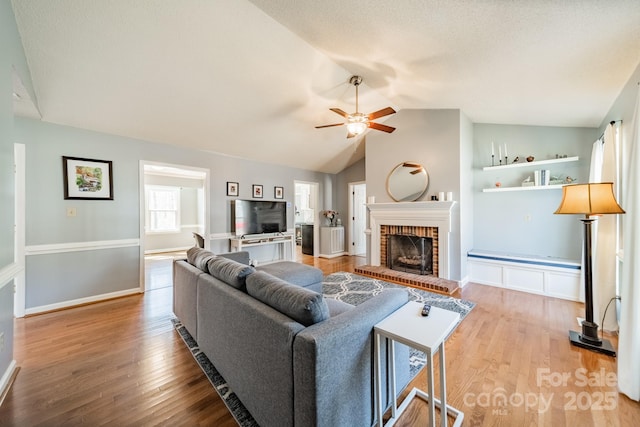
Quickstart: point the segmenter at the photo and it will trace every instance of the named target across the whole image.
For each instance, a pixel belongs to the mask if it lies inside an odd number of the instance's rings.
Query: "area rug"
[[[339,300],[353,305],[357,305],[377,295],[385,289],[404,289],[408,291],[410,300],[456,312],[460,314],[461,322],[473,308],[476,304],[466,300],[458,299],[448,296],[414,288],[390,283],[377,279],[346,272],[337,272],[325,277],[323,284],[323,292],[325,297]],[[410,348],[410,377],[414,377],[426,363],[426,356],[422,351]]]
[[[326,276],[323,282],[323,292],[325,297],[339,300],[354,305],[360,304],[388,288],[406,289],[409,293],[410,300],[428,304],[437,307],[460,313],[462,320],[471,310],[476,305],[472,302],[430,292],[385,282],[381,280],[360,276],[352,273],[340,272]],[[175,329],[180,335],[204,373],[229,410],[240,427],[257,427],[258,425],[251,415],[207,357],[200,350],[196,341],[178,319],[172,319]],[[415,376],[426,363],[426,356],[421,352],[411,348],[410,359],[410,371],[411,377]]]

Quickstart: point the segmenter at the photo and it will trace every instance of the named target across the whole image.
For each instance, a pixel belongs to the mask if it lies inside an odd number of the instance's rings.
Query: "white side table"
[[[388,378],[391,384],[391,394],[392,400],[391,417],[387,422],[386,427],[394,424],[413,398],[417,396],[423,399],[429,403],[430,426],[435,427],[435,406],[439,407],[442,411],[441,422],[442,427],[447,427],[447,418],[450,413],[455,419],[453,426],[457,427],[461,425],[464,417],[464,413],[446,404],[445,341],[455,328],[460,319],[460,314],[432,306],[428,317],[420,316],[423,304],[415,302],[409,302],[374,326],[375,353],[374,351],[376,402],[378,426],[383,426],[383,414],[381,376],[381,350],[380,345],[382,338],[388,338],[388,345],[387,349],[389,357]],[[428,393],[414,387],[398,408],[396,394],[394,341],[404,344],[424,352],[426,356],[428,371]],[[440,400],[436,399],[434,395],[433,355],[439,351],[440,377]]]

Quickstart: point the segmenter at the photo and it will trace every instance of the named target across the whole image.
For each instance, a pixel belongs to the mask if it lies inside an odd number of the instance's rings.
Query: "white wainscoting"
[[[140,246],[140,240],[136,238],[134,239],[126,239],[102,241],[79,242],[52,244],[26,246],[25,251],[25,255],[29,256],[38,255],[60,253],[96,250]]]
[[[20,272],[25,268],[16,263],[11,263],[0,270],[0,290],[6,285],[10,283],[13,279],[17,277]]]
[[[471,282],[499,287],[576,301],[581,301],[580,263],[577,261],[546,257],[518,255],[487,251],[473,250],[468,253],[467,259]]]

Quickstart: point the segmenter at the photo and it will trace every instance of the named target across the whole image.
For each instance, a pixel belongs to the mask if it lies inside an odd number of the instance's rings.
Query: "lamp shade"
[[[613,182],[607,182],[605,183],[598,183],[576,184],[563,186],[563,197],[560,205],[554,213],[557,214],[582,214],[589,215],[612,214],[624,214],[625,212],[619,205],[616,200],[613,191]]]

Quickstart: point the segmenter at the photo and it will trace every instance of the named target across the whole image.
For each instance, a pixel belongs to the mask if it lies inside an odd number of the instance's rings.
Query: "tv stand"
[[[264,256],[258,259],[257,254],[258,251],[255,251],[256,255],[251,254],[251,258],[257,260],[259,264],[266,264],[279,261],[292,261],[295,253],[295,239],[293,234],[275,233],[277,234],[259,235],[253,235],[230,238],[230,252],[236,252],[244,250],[249,250],[252,248],[263,247],[271,245],[277,247],[278,258],[273,257],[269,258]]]

